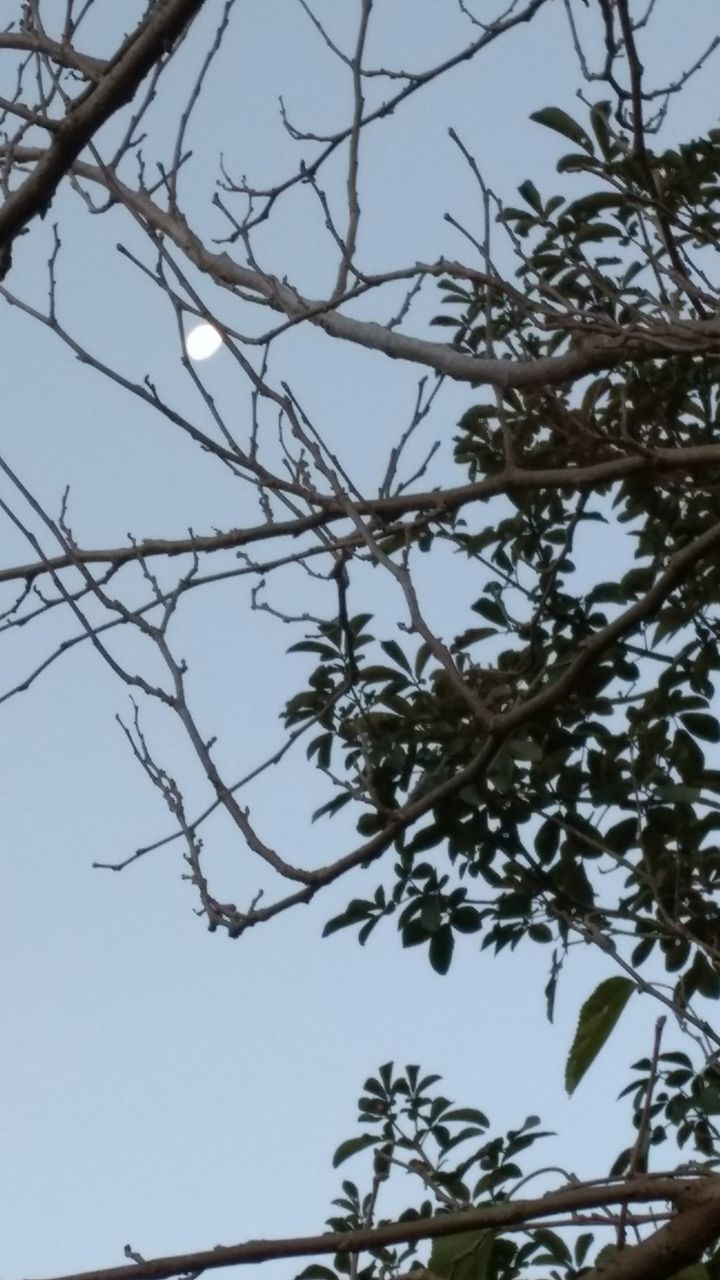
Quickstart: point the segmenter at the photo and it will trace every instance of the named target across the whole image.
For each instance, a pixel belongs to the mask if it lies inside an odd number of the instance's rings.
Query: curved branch
[[[528,389],[569,384],[591,373],[611,369],[631,360],[640,363],[671,355],[720,355],[720,319],[657,321],[640,326],[620,328],[610,336],[598,335],[558,355],[527,359],[481,357],[456,350],[452,346],[403,333],[373,321],[362,320],[340,312],[334,299],[308,299],[283,280],[236,262],[227,252],[213,253],[191,229],[184,218],[162,209],[146,193],[133,190],[108,170],[77,160],[71,167],[75,175],[100,185],[134,212],[155,232],[167,237],[202,272],[224,287],[252,294],[275,311],[297,322],[308,322],[331,336],[395,358],[424,366],[455,381],[506,388]],[[17,148],[18,158],[28,159],[39,154],[35,148]]]
[[[69,171],[82,150],[109,118],[130,101],[143,78],[168,51],[201,9],[206,0],[158,0],[150,9],[144,21],[123,43],[115,56],[107,63],[99,81],[88,88],[71,104],[65,118],[57,124],[51,145],[41,152],[36,167],[20,187],[8,197],[0,210],[0,279],[4,278],[11,265],[11,248],[14,240],[34,217],[47,212],[60,182]]]
[[[422,513],[441,521],[471,503],[514,491],[534,491],[551,488],[570,490],[583,490],[634,477],[700,470],[720,464],[720,443],[650,451],[583,466],[530,469],[517,467],[466,485],[375,499],[359,500],[353,505],[359,515],[379,516],[383,521],[398,520],[405,516]],[[21,565],[0,569],[0,583],[21,580],[29,582],[47,572],[54,572],[77,564],[108,563],[119,566],[153,557],[205,553],[234,549],[277,538],[294,538],[305,532],[348,518],[346,509],[334,498],[311,493],[307,500],[317,503],[323,502],[322,509],[294,519],[207,535],[172,539],[148,538],[126,547],[74,549],[72,557],[61,555]],[[345,539],[345,545],[359,544],[359,538]]]
[[[78,71],[88,79],[96,82],[100,80],[108,65],[106,61],[85,53],[80,53],[68,43],[61,43],[54,40],[45,33],[33,32],[2,32],[0,36],[0,49],[23,51],[37,54],[47,58],[55,63],[68,69]]]
[[[595,1183],[563,1188],[534,1199],[520,1200],[345,1232],[328,1232],[317,1236],[268,1240],[256,1240],[179,1255],[138,1261],[133,1264],[64,1276],[60,1280],[166,1280],[180,1274],[289,1258],[356,1252],[366,1249],[432,1239],[482,1229],[498,1229],[579,1210],[662,1200],[675,1204],[679,1211],[673,1219],[648,1239],[605,1262],[602,1272],[603,1280],[644,1280],[650,1274],[654,1280],[662,1280],[687,1262],[697,1259],[717,1235],[720,1212],[720,1177],[698,1179],[648,1175],[615,1186]],[[587,1280],[594,1280],[601,1273],[587,1272]]]

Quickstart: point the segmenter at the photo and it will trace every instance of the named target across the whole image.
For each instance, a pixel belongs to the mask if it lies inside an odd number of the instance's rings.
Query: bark
[[[8,196],[0,211],[0,279],[4,278],[10,268],[13,242],[33,218],[47,213],[59,185],[81,152],[107,120],[131,100],[144,77],[172,46],[203,6],[206,0],[159,0],[151,9],[145,20],[123,43],[114,58],[108,61],[101,77],[72,102],[64,118],[53,129],[53,139],[47,149],[41,153],[35,168],[18,189]]]
[[[326,1233],[312,1237],[253,1241],[176,1256],[136,1261],[131,1265],[74,1274],[60,1280],[166,1280],[179,1274],[280,1259],[355,1252],[368,1249],[453,1235],[485,1228],[500,1229],[579,1211],[633,1203],[667,1201],[675,1205],[678,1214],[646,1240],[611,1259],[598,1270],[588,1273],[585,1280],[664,1280],[681,1267],[698,1259],[720,1232],[720,1177],[704,1177],[700,1180],[669,1176],[646,1175],[613,1185],[592,1183],[563,1188],[532,1200],[518,1200],[480,1208],[341,1233]]]

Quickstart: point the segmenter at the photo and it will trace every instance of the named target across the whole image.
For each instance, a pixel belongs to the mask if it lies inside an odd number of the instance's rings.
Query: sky
[[[3,1206],[1,1280],[119,1264],[126,1242],[145,1256],[321,1229],[343,1175],[364,1180],[363,1158],[335,1173],[329,1164],[336,1145],[355,1132],[356,1101],[365,1077],[390,1058],[441,1073],[448,1097],[484,1108],[498,1132],[536,1112],[557,1135],[537,1155],[587,1176],[603,1172],[626,1141],[626,1110],[613,1104],[634,1059],[649,1051],[657,1009],[642,1000],[571,1101],[562,1092],[563,1067],[580,1005],[606,971],[600,958],[579,948],[560,987],[554,1026],[543,1018],[548,957],[536,947],[492,960],[467,938],[446,978],[433,974],[419,950],[403,951],[392,927],[378,930],[363,950],[349,931],[321,940],[323,923],[376,880],[373,870],[332,888],[315,902],[232,942],[197,918],[177,842],[149,855],[120,874],[91,869],[93,861],[116,861],[170,830],[168,815],[133,758],[115,717],[129,717],[128,693],[85,643],[76,646],[21,695],[0,703],[2,803],[0,974],[0,1202]],[[69,484],[69,520],[80,545],[119,545],[127,539],[230,527],[258,517],[255,497],[145,405],[80,361],[50,332],[16,308],[2,306],[3,457],[55,516]],[[479,227],[479,191],[447,132],[451,125],[474,151],[490,184],[507,197],[527,177],[553,191],[559,139],[527,121],[528,113],[550,104],[573,110],[577,77],[559,2],[414,100],[362,136],[360,259],[370,272],[467,251],[444,214]],[[211,240],[226,229],[210,202],[219,161],[261,186],[293,171],[302,152],[281,128],[278,94],[298,127],[323,132],[350,118],[349,81],[294,0],[241,0],[188,138],[193,154],[179,191],[189,221]],[[61,323],[96,355],[138,383],[148,374],[171,402],[205,426],[208,412],[182,367],[176,319],[159,289],[115,247],[120,242],[147,263],[149,247],[123,210],[92,217],[75,192],[64,189],[46,220],[18,242],[8,287],[37,308],[46,302],[53,221],[59,223],[58,304]],[[301,636],[249,605],[248,579],[197,594],[178,619],[177,644],[189,663],[191,696],[229,774],[240,776],[282,743],[280,711],[309,668],[284,650]],[[271,371],[286,378],[313,419],[322,425],[360,489],[378,485],[388,448],[413,410],[418,370],[296,328],[276,345]],[[295,860],[312,864],[352,845],[350,824],[307,821],[328,787],[305,763],[301,750],[286,769],[264,773],[247,799],[265,836]],[[469,26],[451,0],[376,0],[367,59],[374,64],[428,67],[468,40]],[[319,297],[333,279],[335,254],[312,192],[297,188],[258,232],[255,249],[263,266]],[[221,6],[211,0],[174,63],[148,128],[158,155],[168,143],[190,72],[203,56]],[[1,633],[3,687],[13,687],[78,626],[58,611],[39,624]],[[208,866],[228,895],[250,902],[258,872],[228,826],[211,822],[206,830]],[[432,561],[420,580],[430,617],[446,635],[465,624],[469,585],[449,563],[440,574]],[[152,709],[145,719],[159,757],[182,777],[192,812],[208,799],[175,726]],[[716,71],[691,83],[667,126],[669,141],[717,122]],[[239,429],[247,423],[247,395],[227,350],[201,368],[209,390]],[[392,584],[368,573],[351,600],[351,610],[376,610],[391,635],[404,614]],[[417,450],[451,432],[475,393],[457,385],[440,396]],[[680,63],[687,66],[717,24],[712,0],[694,0]],[[314,7],[345,49],[353,44],[359,5],[325,0]],[[651,50],[655,66],[678,69],[672,0],[664,0]],[[101,55],[121,29],[115,7],[99,6],[83,47]],[[248,309],[193,277],[221,321],[249,329]],[[2,565],[35,558],[15,529],[2,526]],[[153,658],[127,637],[116,638],[117,652],[152,669]],[[345,172],[341,160],[327,167],[328,192],[340,208]],[[356,314],[391,315],[397,295],[360,304]],[[287,608],[289,579],[278,578],[267,599]],[[417,332],[439,307],[431,294],[417,311]],[[310,583],[293,607],[312,609],[321,597]],[[266,1266],[264,1275],[291,1277],[300,1266]],[[111,123],[100,143],[109,155],[118,126]]]

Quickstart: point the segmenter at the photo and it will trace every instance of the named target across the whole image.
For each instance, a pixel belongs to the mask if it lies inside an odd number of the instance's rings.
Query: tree
[[[98,57],[82,39],[96,17],[94,6],[23,4],[0,40],[14,84],[3,101],[2,297],[48,329],[80,359],[172,426],[250,495],[241,524],[131,538],[124,546],[86,546],[73,535],[68,494],[57,513],[0,457],[11,496],[1,510],[31,552],[3,569],[5,631],[48,629],[44,659],[4,696],[22,693],[79,644],[131,691],[127,743],[173,817],[169,836],[111,864],[115,870],[176,841],[207,928],[234,939],[347,881],[349,902],[324,930],[355,929],[361,944],[386,923],[445,974],[459,935],[475,935],[483,964],[520,944],[549,953],[547,999],[551,1019],[557,982],[578,946],[599,949],[608,973],[581,1010],[565,1083],[573,1091],[634,998],[659,1004],[655,1042],[627,1088],[633,1129],[609,1176],[579,1186],[569,1178],[534,1200],[522,1199],[518,1155],[544,1136],[535,1116],[498,1138],[478,1107],[456,1107],[436,1090],[438,1077],[386,1064],[363,1087],[360,1134],[338,1148],[336,1165],[368,1148],[374,1159],[367,1193],[345,1180],[329,1235],[251,1243],[97,1272],[105,1280],[170,1276],[267,1258],[333,1255],[335,1270],[313,1263],[307,1280],[401,1275],[412,1269],[455,1280],[538,1275],[701,1280],[720,1273],[718,1034],[707,1002],[720,996],[720,874],[716,678],[719,667],[720,328],[715,260],[720,226],[720,128],[674,140],[672,108],[720,44],[717,33],[663,84],[644,70],[657,46],[655,15],[626,0],[565,0],[566,37],[582,79],[575,111],[540,103],[529,126],[558,140],[557,176],[522,181],[514,204],[496,193],[474,148],[454,129],[449,142],[475,185],[482,218],[469,225],[448,214],[449,234],[468,254],[371,270],[363,241],[363,158],[386,123],[432,86],[529,29],[542,40],[549,0],[529,0],[483,21],[459,3],[469,39],[424,72],[376,64],[367,52],[375,17],[371,0],[360,0],[352,42],[347,14],[324,21],[302,0],[299,6],[352,86],[351,114],[331,129],[302,130],[282,105],[282,127],[303,156],[293,170],[263,186],[237,174],[243,156],[227,156],[201,213],[189,136],[204,96],[222,90],[237,6],[158,0],[138,13],[136,27]],[[65,323],[60,279],[81,214],[125,227],[119,247],[130,281],[155,286],[183,337],[194,319],[214,326],[247,394],[248,428],[222,409],[186,351],[180,360],[205,409],[200,419],[150,374],[138,382],[100,356]],[[284,704],[285,741],[239,781],[197,709],[194,677],[173,637],[185,609],[213,610],[215,582],[249,578],[251,607],[290,627],[302,685]],[[379,486],[356,484],[332,423],[319,423],[283,369],[284,341],[297,331],[315,334],[318,378],[332,347],[420,366],[415,409],[391,441]],[[243,797],[255,777],[286,760],[297,745],[327,788],[312,820],[339,820],[335,856],[309,865],[269,844]],[[317,209],[334,257],[332,282],[315,293],[266,258],[265,230],[291,200]],[[246,906],[228,900],[207,871],[202,834],[213,814],[257,860],[257,891]],[[177,725],[203,784],[198,805],[153,744],[154,709]],[[462,563],[464,622],[454,635],[436,621],[432,577]],[[381,1191],[397,1167],[416,1176],[420,1197],[396,1222],[378,1223]],[[22,272],[55,211],[43,306],[22,292]],[[466,406],[451,443],[443,404],[450,383],[466,389]],[[381,601],[386,580],[404,603],[399,628]],[[51,623],[58,609],[74,620],[75,634],[56,643]],[[650,1172],[650,1152],[668,1143],[670,1171]],[[663,1045],[666,1018],[687,1039],[682,1050]],[[427,423],[443,428],[441,443],[418,444]]]

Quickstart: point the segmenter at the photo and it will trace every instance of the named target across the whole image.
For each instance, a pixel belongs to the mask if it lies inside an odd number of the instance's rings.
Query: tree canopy
[[[344,1180],[324,1235],[235,1245],[96,1273],[104,1280],[169,1276],[268,1258],[330,1255],[301,1272],[309,1280],[394,1280],[410,1271],[451,1280],[510,1280],[526,1276],[705,1280],[720,1274],[720,1036],[711,1002],[720,997],[720,714],[715,690],[720,662],[720,284],[720,129],[712,118],[678,140],[674,113],[720,46],[720,31],[694,48],[689,14],[673,72],[652,71],[667,12],[629,0],[516,0],[502,13],[459,2],[468,39],[425,71],[374,61],[372,0],[337,18],[299,4],[353,90],[350,112],[336,103],[316,132],[300,127],[282,102],[280,125],[297,154],[295,167],[268,182],[243,175],[242,145],[206,180],[209,145],[187,144],[198,103],[226,89],[237,5],[163,0],[145,6],[129,34],[98,54],[95,6],[23,4],[0,37],[5,60],[1,295],[185,439],[242,489],[242,523],[152,530],[116,546],[87,545],[74,534],[70,498],[51,510],[1,454],[3,517],[29,550],[1,568],[4,633],[47,634],[44,656],[4,697],[20,695],[79,644],[132,694],[127,745],[168,807],[169,835],[134,852],[119,848],[102,867],[126,868],[171,844],[208,930],[236,941],[342,882],[347,905],[327,919],[325,934],[350,929],[364,945],[381,928],[445,975],[459,938],[475,938],[479,965],[499,964],[507,948],[540,949],[551,1021],[557,985],[579,947],[599,950],[607,972],[580,1010],[564,1083],[571,1093],[638,1000],[657,1003],[656,1037],[627,1084],[628,1137],[611,1170],[584,1184],[564,1170],[533,1200],[525,1184],[542,1163],[543,1123],[533,1114],[499,1136],[473,1098],[452,1103],[424,1068],[386,1063],[363,1085],[358,1130],[335,1152]],[[446,142],[474,187],[478,214],[471,225],[448,213],[435,259],[377,266],[364,236],[364,160],[390,122],[422,94],[507,40],[537,39],[560,8],[579,85],[574,107],[539,101],[527,125],[528,151],[540,136],[556,145],[556,170],[522,182],[509,200],[485,168],[482,143],[451,128]],[[179,357],[202,413],[147,374],[139,382],[77,335],[62,310],[65,240],[82,217],[114,220],[130,286],[153,286],[181,340],[195,321],[215,327],[246,397],[242,420],[223,409],[184,347]],[[282,719],[283,742],[242,778],[214,733],[175,627],[187,610],[213,617],[217,584],[287,631],[289,698],[266,687],[267,717]],[[380,364],[418,365],[416,404],[386,443],[376,486],[357,482],[344,459],[341,425],[320,421],[286,375],[284,341],[298,331],[316,336],[317,379],[334,345]],[[253,779],[302,758],[324,793],[314,812],[293,794],[300,837],[292,849],[275,849],[252,812]],[[333,273],[311,293],[300,247],[294,276],[268,258],[265,230],[301,199],[314,208],[333,255]],[[256,863],[257,891],[239,903],[208,868],[205,829],[216,818]],[[190,792],[152,740],[155,710],[173,723],[194,766]],[[44,303],[21,286],[24,247],[50,234]],[[417,1193],[400,1218],[383,1220],[384,1187],[409,1170]],[[462,625],[449,629],[436,604],[443,574],[460,584]],[[460,383],[467,404],[458,422],[447,420],[443,396]],[[365,1150],[367,1182],[349,1180],[343,1164]],[[320,826],[335,850],[328,861],[311,856]],[[71,637],[53,638],[57,611],[73,622]]]

